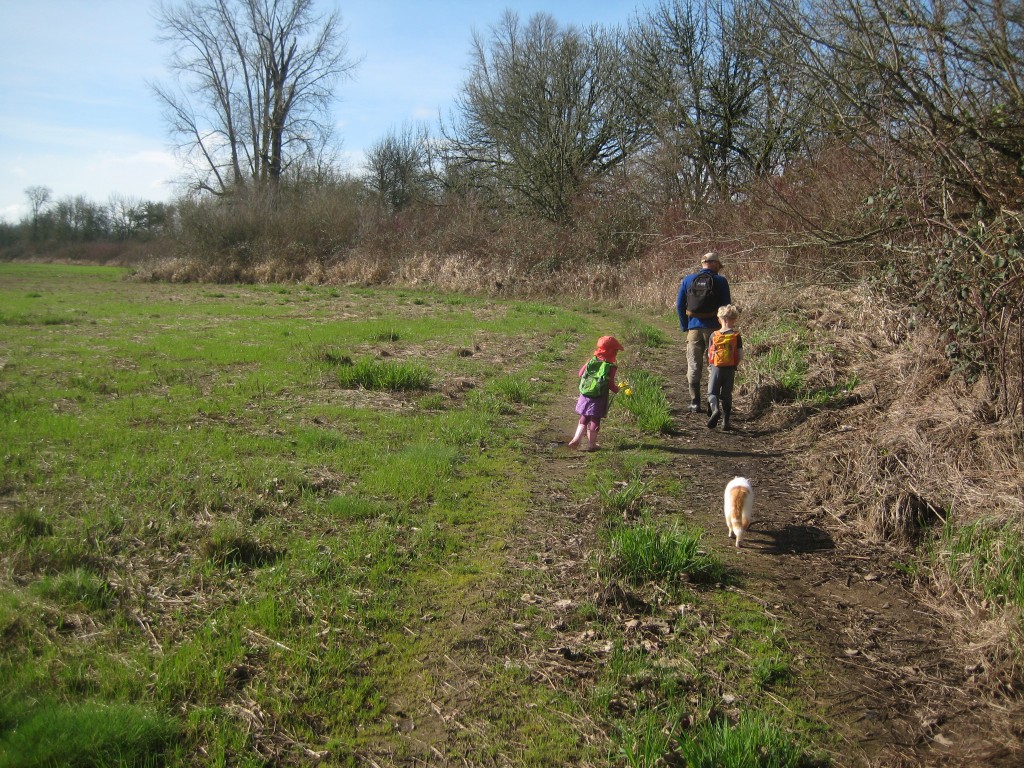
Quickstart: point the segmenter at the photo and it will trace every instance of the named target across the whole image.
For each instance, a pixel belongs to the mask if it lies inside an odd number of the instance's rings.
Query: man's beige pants
[[[716,329],[712,328],[701,328],[687,331],[687,380],[692,402],[699,402],[701,387],[701,380],[707,357],[707,352],[710,338]]]

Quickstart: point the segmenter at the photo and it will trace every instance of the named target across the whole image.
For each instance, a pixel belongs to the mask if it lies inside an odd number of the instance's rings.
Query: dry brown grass
[[[841,376],[856,374],[862,403],[839,411],[823,412],[810,417],[794,436],[813,447],[807,454],[816,497],[837,520],[854,524],[867,536],[907,546],[918,541],[922,527],[953,513],[962,522],[1019,520],[1024,510],[1024,467],[1021,463],[1019,426],[1010,420],[995,422],[986,382],[969,383],[952,369],[942,355],[937,333],[908,315],[878,305],[865,287],[829,297],[828,309],[809,310],[812,339],[826,340],[832,351],[812,350],[812,376],[827,376],[813,369],[842,368]]]
[[[984,380],[971,383],[951,368],[941,351],[938,334],[909,314],[879,305],[866,286],[837,291],[815,287],[798,295],[790,312],[803,318],[812,334],[809,379],[823,381],[856,375],[859,385],[845,406],[815,409],[799,403],[771,403],[762,423],[788,429],[785,440],[799,458],[811,505],[821,511],[823,522],[835,536],[881,543],[893,549],[895,558],[919,563],[916,571],[923,594],[936,613],[942,616],[968,658],[977,660],[979,677],[987,678],[993,690],[1020,683],[1022,670],[1019,646],[1023,628],[1021,610],[1010,599],[994,601],[984,598],[972,558],[955,564],[941,534],[975,524],[1024,536],[1024,476],[1020,424],[1011,420],[995,420],[991,391]]]

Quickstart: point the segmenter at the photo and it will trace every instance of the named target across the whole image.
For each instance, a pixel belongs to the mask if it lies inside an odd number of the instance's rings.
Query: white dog
[[[754,490],[749,480],[744,477],[735,477],[727,485],[724,492],[724,512],[730,538],[735,536],[737,549],[740,546],[742,537],[750,525],[752,517],[754,498]]]

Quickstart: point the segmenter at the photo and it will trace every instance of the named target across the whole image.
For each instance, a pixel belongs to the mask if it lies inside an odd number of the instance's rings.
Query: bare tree
[[[875,152],[888,175],[888,185],[872,200],[874,234],[862,238],[879,254],[892,254],[886,263],[889,290],[897,300],[917,306],[948,334],[947,354],[964,370],[986,372],[1002,415],[1024,415],[1024,212],[1024,27],[1024,5],[1015,0],[767,0],[765,7],[801,46],[801,66],[822,84],[817,93],[827,95],[847,139]]]
[[[585,30],[561,26],[548,14],[535,14],[524,26],[510,10],[491,28],[489,38],[474,34],[471,73],[457,101],[455,124],[446,129],[451,159],[462,166],[457,173],[492,192],[506,202],[527,208],[557,222],[570,221],[573,198],[589,178],[601,176],[620,164],[638,143],[637,126],[626,109],[619,83],[623,50],[614,36],[596,28]]]
[[[424,126],[404,125],[400,131],[390,133],[371,147],[366,156],[366,180],[368,185],[385,205],[396,212],[413,202],[424,198],[429,193],[431,156],[429,134]]]
[[[57,200],[49,214],[53,222],[54,234],[58,240],[69,242],[83,242],[99,240],[109,235],[110,225],[106,208],[89,200],[81,194]]]
[[[192,168],[190,183],[194,189],[220,194],[250,182],[275,187],[296,162],[316,160],[331,137],[330,107],[338,79],[351,76],[357,63],[349,57],[338,14],[315,15],[313,0],[187,0],[179,4],[159,6],[160,41],[174,47],[168,65],[175,77],[174,84],[154,84],[154,92],[162,104],[172,133],[180,139],[179,149]]]
[[[727,200],[753,178],[780,173],[791,160],[806,155],[819,126],[813,106],[802,97],[794,56],[777,27],[770,26],[757,0],[716,0],[700,3],[663,0],[647,17],[635,20],[628,36],[629,95],[635,111],[650,125],[653,142],[643,159],[666,199],[696,212],[710,201]]]
[[[144,203],[139,199],[114,193],[110,197],[107,204],[107,219],[109,223],[110,233],[116,240],[127,240],[133,238],[143,228],[145,221],[145,210]]]
[[[834,94],[833,108],[845,117],[850,136],[882,152],[899,151],[954,187],[971,206],[979,202],[991,209],[1007,205],[1018,209],[1024,138],[1024,5],[1006,0],[871,0],[818,0],[812,3],[772,0],[767,9],[786,24],[792,37],[803,41],[803,66],[827,86],[819,91]]]
[[[44,210],[52,198],[52,191],[49,187],[38,185],[34,185],[25,189],[25,193],[29,201],[32,230],[32,239],[38,239],[39,234],[40,218]]]

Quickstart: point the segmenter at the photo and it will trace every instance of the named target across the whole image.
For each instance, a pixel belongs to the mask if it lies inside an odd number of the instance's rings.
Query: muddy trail
[[[780,435],[745,417],[743,396],[737,396],[732,431],[708,430],[705,414],[690,414],[679,408],[686,400],[684,370],[671,361],[661,365],[673,411],[674,434],[650,441],[670,459],[653,471],[668,473],[686,488],[685,497],[648,499],[652,515],[672,517],[707,531],[706,543],[739,579],[726,588],[742,592],[775,620],[814,673],[798,677],[798,686],[842,744],[830,757],[835,766],[1018,766],[1024,763],[1021,734],[994,725],[991,700],[985,700],[977,669],[966,664],[932,610],[920,600],[893,552],[858,541],[833,539],[826,514],[808,506],[803,488],[795,481],[797,454],[779,449]],[[592,601],[621,625],[633,627],[637,644],[655,651],[672,614],[596,572],[590,555],[601,547],[598,537],[605,513],[574,496],[570,485],[598,455],[571,450],[564,445],[573,426],[572,401],[569,397],[554,404],[533,442],[542,468],[534,481],[534,504],[509,552],[509,579],[530,571],[519,606],[511,609],[513,625],[543,622],[556,639],[532,661],[539,675],[569,686],[585,687],[607,655],[584,634],[563,627],[559,617],[566,604]],[[755,521],[740,550],[728,540],[721,509],[723,487],[737,474],[750,478],[756,490]],[[629,450],[631,445],[613,445],[614,414],[605,422],[605,450]],[[645,360],[646,367],[657,369],[659,363]]]

